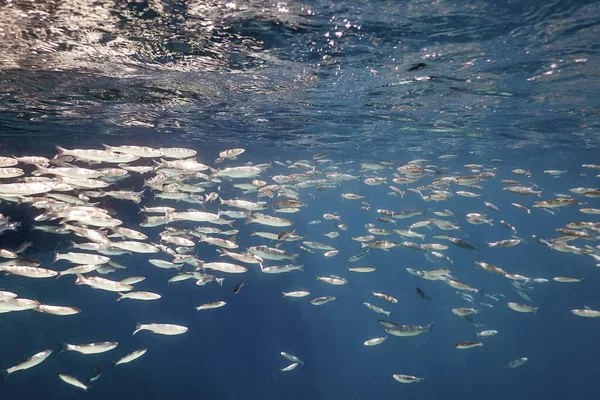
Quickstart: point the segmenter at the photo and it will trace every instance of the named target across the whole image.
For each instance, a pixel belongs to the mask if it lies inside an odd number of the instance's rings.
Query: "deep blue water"
[[[244,276],[225,275],[224,285],[195,286],[193,281],[166,284],[173,273],[150,266],[145,255],[114,257],[129,268],[106,276],[115,280],[140,274],[148,278],[135,288],[162,294],[159,302],[115,301],[115,294],[74,285],[74,277],[38,280],[15,276],[0,276],[0,290],[17,291],[20,297],[82,308],[82,313],[66,318],[29,311],[0,314],[0,368],[7,368],[44,349],[56,350],[42,365],[9,376],[0,387],[0,399],[235,399],[519,399],[592,397],[599,376],[597,335],[599,320],[574,316],[569,310],[586,307],[600,309],[600,271],[591,257],[558,252],[536,242],[532,235],[547,239],[561,236],[554,230],[574,221],[600,222],[599,216],[580,213],[581,205],[560,208],[554,215],[533,207],[530,215],[511,206],[513,201],[531,207],[537,197],[523,197],[503,191],[503,178],[540,186],[545,201],[576,187],[598,188],[598,171],[583,168],[581,164],[600,164],[598,43],[600,2],[532,1],[405,1],[271,3],[267,2],[93,2],[81,1],[0,2],[0,25],[4,50],[0,53],[0,156],[55,155],[54,144],[69,148],[101,148],[102,144],[194,148],[199,161],[210,165],[223,149],[242,147],[247,151],[226,166],[305,160],[322,151],[344,172],[366,177],[358,163],[391,160],[393,167],[378,174],[391,180],[395,168],[422,157],[453,175],[470,175],[464,164],[477,163],[498,171],[479,191],[450,184],[449,191],[466,190],[482,193],[480,198],[453,197],[443,202],[427,202],[408,190],[403,199],[389,196],[386,185],[368,186],[358,179],[329,190],[303,189],[299,199],[307,204],[300,213],[279,215],[292,220],[299,235],[336,246],[341,252],[333,258],[302,252],[295,241],[281,247],[296,254],[305,271],[273,276],[262,274],[254,264]],[[448,244],[453,263],[428,261],[421,252],[400,247],[387,252],[375,249],[357,264],[377,267],[370,275],[347,272],[349,257],[362,251],[352,237],[366,234],[365,223],[375,223],[378,228],[405,228],[444,209],[453,210],[461,231],[420,230],[426,241],[389,236],[389,240]],[[66,261],[51,264],[54,250],[64,251],[72,236],[57,236],[29,230],[38,210],[1,202],[0,213],[24,224],[19,231],[0,234],[0,248],[12,249],[24,241],[34,242],[25,255],[59,271],[70,267]],[[402,324],[434,325],[432,331],[416,337],[390,337],[379,346],[365,347],[363,341],[386,334],[377,315],[360,303],[367,301],[391,311],[390,320]],[[453,276],[489,294],[504,294],[498,302],[479,294],[469,304],[444,282],[424,280],[405,271],[405,267],[422,270],[448,266]],[[472,262],[481,260],[529,277],[550,279],[548,283],[530,285],[531,303],[521,298],[507,279],[477,269]],[[118,340],[118,349],[97,356],[58,351],[62,342],[83,343]],[[131,336],[137,322],[164,322],[189,326],[187,334],[160,337],[145,331]],[[103,201],[128,227],[136,229],[144,217],[129,201]],[[235,224],[239,249],[271,242],[249,235],[255,231],[282,231],[239,222]],[[61,382],[59,372],[85,379],[92,376],[94,364],[102,365],[102,375],[86,393]],[[425,215],[391,225],[378,222],[375,209],[422,211]],[[510,248],[489,248],[486,243],[511,237],[499,221],[511,222],[525,242]],[[499,335],[485,340],[487,347],[458,351],[453,344],[474,339],[482,329],[498,329]],[[336,229],[337,221],[306,224],[336,211],[350,228],[334,240],[322,235]],[[472,319],[484,327],[476,327],[451,314],[454,307],[474,307],[483,311]],[[110,368],[110,362],[142,346],[149,352],[133,363]],[[460,237],[477,247],[471,252],[431,237],[442,233]],[[278,354],[283,350],[299,356],[306,364],[286,374],[279,371],[290,363]],[[255,194],[243,195],[226,181],[219,188],[220,197],[256,200]],[[520,314],[506,307],[506,300],[540,306],[535,314]],[[494,225],[470,225],[464,218],[467,212],[487,213]],[[316,280],[315,275],[340,275],[350,280],[346,286],[330,286]],[[217,258],[215,247],[200,243],[195,250],[201,260]],[[193,307],[216,299],[229,302],[221,309],[197,312]],[[363,194],[372,210],[363,212],[360,201],[341,200],[340,193]],[[182,210],[196,205],[154,200],[147,190],[143,205],[169,204]],[[409,386],[395,381],[392,374],[410,374],[426,379]],[[281,291],[308,290],[312,295],[303,299],[281,299]],[[300,172],[273,164],[260,177]],[[329,294],[339,299],[320,307],[311,306],[309,299]],[[523,367],[505,372],[504,366],[522,356],[530,359]],[[397,297],[398,304],[387,303],[371,296],[372,290]],[[142,189],[141,178],[120,182],[118,188]],[[573,195],[587,207],[600,208],[599,199]],[[582,278],[582,283],[553,283],[555,275]],[[552,169],[569,171],[556,180],[542,171]],[[510,173],[516,167],[532,171],[530,179]],[[572,242],[579,247],[599,245],[597,240]],[[430,303],[417,295],[417,286],[434,299]],[[425,177],[408,187],[430,184],[433,177]],[[144,230],[155,241],[161,227]],[[493,202],[501,212],[485,208],[483,201]],[[236,296],[232,288],[243,280],[246,284]],[[456,154],[456,160],[438,160],[443,154]]]

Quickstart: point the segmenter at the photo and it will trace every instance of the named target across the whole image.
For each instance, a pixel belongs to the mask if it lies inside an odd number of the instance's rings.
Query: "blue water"
[[[0,53],[0,156],[55,155],[54,144],[69,148],[101,148],[102,144],[194,148],[199,161],[210,165],[223,149],[241,147],[247,151],[227,166],[304,160],[321,151],[338,164],[339,171],[361,176],[359,162],[391,160],[394,168],[379,173],[390,181],[395,168],[422,157],[447,170],[449,175],[470,174],[462,165],[475,162],[498,170],[495,178],[483,183],[480,199],[455,196],[441,203],[426,202],[410,191],[402,199],[388,196],[386,185],[368,186],[357,179],[330,190],[302,189],[300,200],[308,204],[300,213],[279,215],[292,220],[299,235],[336,246],[341,253],[333,258],[302,252],[295,241],[281,247],[298,255],[306,271],[274,276],[263,274],[252,264],[244,276],[225,275],[225,285],[195,286],[192,280],[167,285],[172,273],[151,266],[144,255],[114,257],[129,268],[107,276],[115,280],[140,274],[148,278],[135,287],[163,295],[158,302],[115,301],[115,294],[74,285],[74,277],[35,280],[16,276],[0,276],[0,288],[51,304],[70,305],[84,310],[76,316],[61,317],[28,311],[0,314],[0,368],[7,368],[44,349],[56,350],[42,365],[9,376],[0,387],[0,399],[315,399],[525,399],[592,398],[599,374],[597,334],[600,320],[571,315],[572,308],[600,308],[600,271],[591,257],[553,251],[531,237],[556,238],[555,229],[575,221],[600,222],[598,216],[579,213],[580,206],[563,207],[553,215],[533,207],[530,215],[511,206],[513,201],[531,207],[537,197],[522,197],[503,191],[502,178],[538,184],[546,201],[575,187],[598,187],[597,171],[582,168],[582,164],[600,164],[598,37],[600,25],[600,2],[530,1],[404,1],[339,2],[313,1],[301,3],[152,1],[123,2],[75,1],[0,2],[0,25],[4,50]],[[420,251],[398,248],[385,252],[375,249],[358,264],[378,267],[373,274],[348,273],[348,257],[363,251],[350,237],[366,234],[366,222],[387,229],[397,228],[377,221],[376,209],[423,211],[424,216],[397,222],[402,229],[443,209],[453,210],[461,231],[420,230],[429,242],[448,244],[453,264],[429,262]],[[0,213],[24,224],[19,231],[0,234],[0,248],[12,249],[24,241],[34,242],[25,255],[59,271],[71,266],[63,261],[51,265],[54,250],[64,251],[71,237],[28,230],[37,210],[1,202]],[[539,309],[535,314],[519,314],[506,307],[506,301],[525,302],[506,279],[475,268],[473,261],[485,261],[515,273],[551,280],[526,292]],[[401,324],[434,324],[432,331],[415,337],[390,337],[379,346],[365,347],[363,341],[386,334],[377,315],[360,303],[367,301],[391,311],[390,319]],[[498,302],[479,294],[469,304],[442,282],[422,280],[404,268],[429,269],[451,267],[453,276],[489,294],[505,294]],[[84,343],[118,340],[118,348],[102,355],[59,354],[61,342]],[[189,326],[187,334],[161,337],[145,331],[131,336],[137,322],[164,322]],[[112,200],[102,204],[116,211],[124,226],[136,229],[144,217],[131,202]],[[282,231],[243,223],[237,222],[239,249],[270,242],[249,235],[254,231]],[[57,375],[64,372],[84,380],[94,375],[92,365],[102,366],[102,375],[86,393],[62,382]],[[525,242],[510,248],[488,248],[486,242],[510,238],[511,232],[498,223],[502,219],[514,225]],[[456,350],[454,343],[471,340],[483,329],[498,329],[499,335],[485,340],[486,348]],[[319,225],[306,225],[326,213],[338,213],[349,228],[336,239],[324,237],[339,222],[325,220]],[[474,307],[483,311],[473,319],[484,327],[476,327],[451,314],[454,307]],[[430,237],[446,233],[466,240],[477,248],[469,252]],[[142,346],[150,349],[141,359],[111,369],[109,363]],[[278,354],[283,351],[298,355],[306,364],[289,373],[279,371],[290,363]],[[495,225],[470,225],[463,216],[470,212],[487,213]],[[346,286],[330,286],[316,280],[314,275],[340,275],[351,281]],[[239,197],[255,201],[253,194],[243,196],[226,181],[219,190],[223,199]],[[194,249],[201,260],[216,259],[216,248],[201,243]],[[361,193],[373,209],[363,212],[360,201],[341,200],[340,193]],[[216,299],[229,302],[221,309],[197,312],[193,307]],[[393,373],[425,377],[423,382],[407,385],[394,381]],[[309,290],[310,298],[281,299],[281,291]],[[339,299],[320,307],[311,306],[309,299],[329,294]],[[148,190],[143,205],[169,204],[185,210],[196,205],[154,201]],[[261,177],[299,172],[274,164]],[[505,372],[504,366],[522,356],[530,359],[523,367]],[[370,296],[373,290],[397,297],[397,305]],[[582,278],[582,283],[553,283],[555,275]],[[129,179],[118,187],[141,190],[142,179]],[[600,208],[600,200],[573,195],[587,207]],[[556,180],[543,172],[551,168],[569,171]],[[532,171],[530,179],[510,173],[515,167]],[[430,303],[415,293],[418,286],[433,299]],[[161,227],[144,230],[155,241]],[[493,202],[501,212],[488,210],[482,202]],[[439,155],[456,154],[458,158],[441,162]],[[577,241],[573,244],[597,246],[599,241]],[[246,284],[236,296],[232,289],[243,280]],[[410,187],[431,183],[426,176]],[[416,241],[394,235],[383,239]],[[474,190],[451,185],[449,190]]]

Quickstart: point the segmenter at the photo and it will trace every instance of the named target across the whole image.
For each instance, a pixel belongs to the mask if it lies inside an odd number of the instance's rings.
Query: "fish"
[[[196,307],[194,308],[198,311],[210,309],[214,309],[222,307],[228,304],[224,301],[214,301],[212,302],[206,303],[202,305]]]
[[[299,271],[303,272],[305,268],[301,265],[296,265],[288,264],[286,265],[285,265],[265,267],[261,269],[261,272],[268,274],[278,274],[290,272],[295,271]]]
[[[312,300],[311,299],[311,304],[317,306],[323,305],[329,302],[337,300],[337,297],[331,296],[321,296],[323,297],[318,297]]]
[[[431,331],[433,324],[433,322],[428,325],[423,326],[419,325],[401,325],[393,324],[392,326],[388,326],[384,329],[391,335],[404,337],[409,336],[416,336]]]
[[[478,337],[489,337],[494,336],[498,334],[498,331],[496,330],[485,330],[478,333],[477,334]]]
[[[209,269],[226,273],[244,273],[248,271],[247,268],[236,264],[220,262],[210,262],[208,263],[202,263],[201,266],[202,269]]]
[[[8,274],[15,275],[32,278],[44,278],[57,277],[59,274],[59,272],[44,268],[23,266],[13,265],[6,265],[3,263],[4,265],[0,264],[0,270]]]
[[[367,302],[363,302],[364,305],[368,308],[377,313],[382,314],[383,314],[389,317],[390,313],[389,311],[386,311],[381,308],[377,306],[375,306]]]
[[[282,356],[290,361],[294,362],[292,363],[304,364],[304,362],[294,355],[286,352],[280,352],[280,353]]]
[[[293,363],[282,369],[281,368],[281,372],[288,372],[293,370],[299,366],[301,364],[296,362],[297,363]]]
[[[332,275],[332,276],[323,277],[321,276],[316,276],[316,279],[323,282],[327,283],[331,285],[344,285],[348,283],[349,282],[345,279],[337,276]]]
[[[98,343],[81,344],[77,345],[65,343],[63,343],[62,351],[74,351],[79,353],[88,355],[93,354],[98,354],[113,350],[118,346],[118,342],[96,342]]]
[[[368,249],[365,251],[350,257],[348,260],[348,262],[355,262],[359,261],[364,258],[370,253],[370,249]]]
[[[234,295],[235,294],[239,293],[239,292],[241,289],[245,284],[245,282],[241,282],[235,286],[233,290]]]
[[[567,277],[554,277],[553,280],[557,282],[564,283],[578,283],[583,281],[582,279]]]
[[[118,297],[116,301],[120,301],[124,299],[131,299],[148,301],[157,300],[161,298],[162,296],[156,293],[144,291],[135,291],[137,292],[118,293]],[[123,281],[120,282],[123,283]]]
[[[372,292],[372,295],[375,297],[380,298],[394,304],[398,303],[398,300],[395,298],[389,295],[381,293],[376,292]]]
[[[523,242],[519,239],[507,239],[509,240],[504,240],[493,242],[488,242],[488,247],[498,247],[502,248],[503,247],[512,247],[517,245]]]
[[[424,380],[424,378],[420,378],[415,376],[410,375],[398,374],[394,374],[393,377],[398,382],[407,384],[420,382]]]
[[[12,312],[19,311],[23,311],[37,308],[40,304],[38,301],[30,299],[18,298],[11,298],[9,294],[8,297],[1,301],[0,302],[0,313]],[[2,292],[4,293],[11,293],[9,292]]]
[[[583,308],[585,309],[575,309],[571,310],[571,313],[577,316],[583,317],[594,318],[600,317],[600,311],[587,308]]]
[[[147,351],[147,348],[144,348],[137,350],[124,356],[115,362],[114,363],[115,366],[127,363],[129,363],[139,358],[144,355]]]
[[[477,347],[485,347],[484,343],[480,342],[472,341],[468,341],[466,342],[460,342],[455,344],[454,347],[458,349],[469,349]]]
[[[39,304],[34,310],[39,312],[48,314],[65,316],[77,314],[81,312],[81,309],[74,307]]]
[[[505,368],[505,370],[508,369],[512,369],[517,368],[525,364],[528,360],[528,358],[527,357],[524,357],[517,359],[510,362]]]
[[[56,262],[60,260],[66,260],[75,264],[81,264],[79,265],[88,264],[99,265],[107,263],[111,260],[107,257],[93,254],[83,253],[77,253],[71,252],[62,254],[58,253],[55,253],[53,262]]]
[[[133,291],[133,286],[124,283],[103,278],[94,276],[89,278],[85,277],[79,273],[76,273],[77,278],[75,282],[76,285],[87,285],[95,289],[106,290],[104,291],[122,292]]]
[[[450,278],[446,278],[444,279],[443,279],[448,285],[456,289],[461,290],[477,293],[479,292],[479,290],[460,281],[455,279]]]
[[[375,267],[365,266],[360,266],[356,267],[348,267],[348,271],[353,272],[364,273],[368,273],[376,271],[376,269]]]
[[[33,355],[25,360],[5,370],[4,371],[7,376],[15,372],[20,371],[26,370],[34,367],[42,363],[52,354],[53,350],[51,349],[47,349]]]
[[[300,298],[305,297],[310,295],[310,292],[306,291],[293,291],[291,292],[282,292],[283,296],[283,297]]]
[[[68,384],[84,390],[86,391],[90,388],[87,386],[79,380],[69,375],[63,374],[59,374],[60,379],[67,383]]]
[[[102,373],[101,371],[101,367],[97,365],[93,365],[94,373],[94,374],[88,381],[88,383],[91,383],[99,379]]]
[[[416,290],[417,294],[421,297],[431,302],[431,299],[424,291],[417,287]]]
[[[157,334],[164,335],[178,335],[186,333],[188,330],[188,328],[184,326],[172,324],[156,323],[152,323],[144,324],[138,323],[132,335],[144,330],[150,331]]]
[[[539,307],[533,307],[526,305],[513,302],[509,302],[508,301],[507,306],[515,311],[521,312],[524,313],[533,313],[537,312],[538,308]]]
[[[364,345],[367,346],[375,346],[380,344],[387,340],[388,336],[386,335],[387,336],[370,339],[364,342]]]

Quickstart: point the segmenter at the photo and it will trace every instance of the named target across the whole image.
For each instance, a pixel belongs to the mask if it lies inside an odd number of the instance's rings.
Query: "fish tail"
[[[8,370],[4,369],[0,371],[0,386],[2,385],[4,381],[7,377],[10,374]]]
[[[55,157],[54,157],[55,159],[65,154],[67,151],[66,149],[57,145],[55,146],[57,153]]]
[[[59,354],[63,353],[70,350],[70,344],[66,343],[62,342],[64,343],[61,343],[61,348],[59,352]]]
[[[101,368],[99,365],[95,364],[92,366],[94,370],[94,376],[93,376],[89,379],[88,380],[88,385],[99,378],[101,374]],[[113,363],[110,365],[114,366],[115,364]]]
[[[137,333],[142,330],[141,325],[140,323],[136,323],[136,327],[133,333],[132,332],[132,336],[136,334]]]
[[[85,284],[85,280],[84,276],[80,274],[76,274],[77,280],[76,278],[75,284],[78,285],[83,285]]]
[[[250,210],[247,214],[246,219],[244,223],[244,225],[251,224],[253,222],[252,219],[252,213]]]
[[[54,257],[52,262],[54,263],[60,259],[60,255],[56,250],[54,253]]]
[[[43,175],[48,169],[42,166],[35,164],[34,163],[34,168],[35,166],[36,170],[32,172],[32,175],[39,176],[39,175]]]
[[[124,297],[124,294],[119,292],[120,293],[116,293],[118,294],[118,298],[116,300],[117,302],[121,301]]]
[[[428,326],[427,324],[428,331],[432,331],[432,328],[434,324],[433,320]]]

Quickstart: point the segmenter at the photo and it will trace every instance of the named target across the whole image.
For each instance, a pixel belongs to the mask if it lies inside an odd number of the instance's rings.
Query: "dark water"
[[[326,152],[342,171],[362,176],[358,162],[392,160],[394,168],[423,157],[455,174],[470,174],[462,165],[474,162],[498,168],[497,177],[483,184],[481,199],[456,196],[442,203],[426,202],[410,191],[403,199],[387,196],[388,188],[351,181],[329,191],[303,190],[300,199],[309,205],[298,214],[281,215],[294,221],[298,233],[341,249],[333,259],[301,252],[295,242],[282,247],[299,255],[306,272],[271,277],[252,267],[244,277],[227,276],[223,288],[213,283],[199,288],[189,281],[166,285],[171,273],[149,266],[146,256],[125,256],[117,258],[130,269],[108,277],[147,276],[140,288],[164,295],[158,302],[114,301],[114,294],[73,285],[74,278],[38,280],[12,276],[0,277],[0,288],[51,304],[69,304],[85,311],[71,318],[24,312],[0,314],[0,368],[6,368],[47,347],[57,351],[39,367],[9,376],[0,387],[0,399],[234,399],[511,399],[591,397],[599,376],[596,319],[575,317],[570,309],[600,306],[598,268],[592,258],[553,251],[530,237],[557,238],[555,229],[573,221],[599,221],[598,216],[579,213],[580,206],[562,208],[553,215],[534,208],[529,215],[510,206],[515,201],[530,207],[539,198],[523,198],[503,191],[501,179],[518,179],[543,187],[545,200],[576,187],[598,188],[598,171],[583,169],[582,163],[600,164],[598,117],[600,3],[556,1],[425,1],[313,2],[57,1],[0,1],[0,155],[54,155],[54,144],[69,148],[101,148],[101,144],[194,148],[200,161],[210,164],[221,150],[238,146],[247,149],[235,164],[308,159],[316,152]],[[375,209],[417,210],[430,219],[434,210],[452,209],[462,231],[451,233],[475,245],[473,253],[453,246],[445,252],[455,264],[429,262],[421,252],[400,248],[387,252],[376,250],[358,264],[377,266],[375,274],[350,274],[347,259],[362,250],[350,237],[365,234],[364,223],[376,222]],[[0,235],[0,248],[13,248],[26,239],[35,243],[26,255],[50,265],[54,249],[63,251],[69,239],[27,230],[34,211],[2,202],[0,212],[24,223],[23,230]],[[505,301],[524,302],[507,280],[474,268],[473,261],[485,261],[522,275],[551,279],[527,292],[539,312],[520,315],[507,307]],[[498,302],[475,294],[475,305],[462,300],[453,288],[408,274],[404,268],[428,269],[450,266],[454,276],[490,294],[505,294]],[[365,300],[391,311],[391,320],[403,324],[434,324],[433,332],[410,338],[391,337],[378,347],[364,347],[363,341],[385,334]],[[118,349],[102,355],[58,354],[61,342],[80,343],[118,340]],[[189,326],[189,332],[180,336],[158,336],[145,332],[130,336],[137,322],[168,322]],[[90,378],[93,364],[103,365],[103,374],[86,394],[59,381],[58,373]],[[115,200],[107,205],[132,229],[143,220],[136,206]],[[314,308],[307,299],[281,299],[281,291],[310,290],[311,296],[336,295],[338,301]],[[526,242],[508,249],[487,248],[486,243],[511,237],[498,220],[511,222]],[[455,350],[455,342],[473,340],[481,329],[498,329],[485,349]],[[350,227],[334,241],[322,236],[335,229],[336,220],[310,225],[306,223],[336,211]],[[249,235],[254,230],[268,230],[237,222],[239,249],[268,242]],[[483,311],[473,319],[485,326],[477,328],[451,314],[452,307],[474,307]],[[142,346],[149,352],[131,364],[110,368],[110,362]],[[464,214],[481,211],[496,219],[494,226],[467,224]],[[306,365],[288,373],[279,372],[289,363],[278,354],[283,350],[299,356]],[[334,288],[315,280],[315,274],[345,276],[351,283]],[[364,194],[373,210],[361,211],[359,202],[340,200],[343,192]],[[218,298],[229,302],[224,308],[198,313],[192,307]],[[420,383],[405,386],[391,378],[399,373],[426,378]],[[215,248],[202,244],[195,248],[200,259],[216,257]],[[374,300],[372,290],[396,296],[398,305]],[[509,361],[526,356],[530,361],[519,369],[503,371]],[[551,281],[554,276],[582,277],[583,283],[562,284]],[[262,177],[297,172],[274,164]],[[514,167],[531,170],[531,180],[510,174]],[[226,199],[241,196],[226,183],[220,193]],[[588,207],[600,208],[598,199],[575,196]],[[551,169],[569,170],[558,180],[542,172]],[[434,299],[430,304],[415,293],[418,286]],[[483,201],[491,201],[502,210],[497,214],[483,206]],[[237,296],[231,290],[241,280],[247,282]],[[442,154],[457,154],[457,160],[439,161]],[[422,230],[428,237],[447,232]],[[404,228],[422,218],[397,223]],[[149,234],[156,237],[162,228],[152,228]],[[141,189],[141,179],[127,183]],[[597,246],[598,240],[576,244]]]

